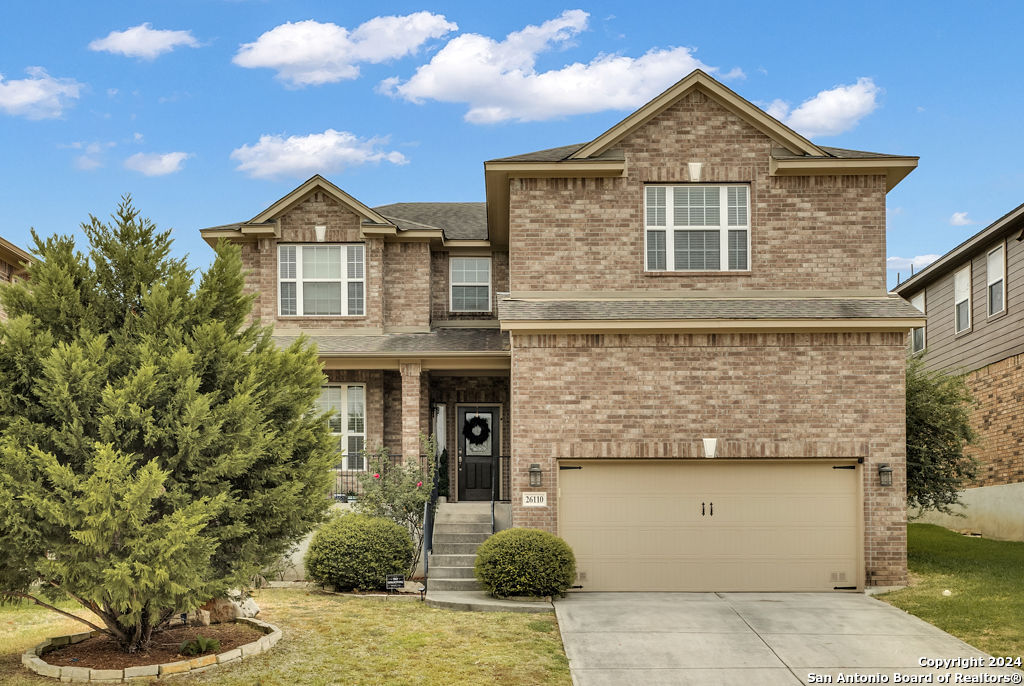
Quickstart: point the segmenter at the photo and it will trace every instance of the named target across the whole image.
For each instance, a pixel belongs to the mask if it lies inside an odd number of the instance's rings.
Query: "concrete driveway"
[[[940,675],[951,675],[950,683],[958,683],[956,673],[967,674],[972,679],[982,674],[1009,675],[1009,683],[1021,683],[1018,671],[987,666],[987,655],[929,624],[892,606],[861,594],[737,593],[574,593],[554,604],[574,684],[581,686],[620,684],[730,686],[826,683],[900,683],[898,674],[908,677],[901,683],[942,683]],[[985,666],[968,668],[922,668],[920,658],[947,659],[974,657],[984,660]],[[886,675],[888,681],[853,681],[849,675]],[[932,675],[931,680],[913,681],[912,676]]]

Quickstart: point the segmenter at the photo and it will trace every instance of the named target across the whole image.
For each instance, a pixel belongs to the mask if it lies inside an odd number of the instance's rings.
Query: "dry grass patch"
[[[366,684],[445,686],[452,684],[570,685],[569,671],[554,614],[464,613],[429,608],[417,601],[338,596],[290,589],[263,590],[255,597],[262,610],[259,618],[281,627],[285,636],[270,653],[201,675],[173,679],[174,684],[249,686],[294,685],[316,686]],[[18,609],[21,618],[33,624],[17,630],[19,639],[12,641],[7,631],[10,607],[0,610],[4,630],[0,661],[0,683],[51,684],[56,682],[36,677],[20,667],[20,652],[49,636],[80,630],[41,608]]]

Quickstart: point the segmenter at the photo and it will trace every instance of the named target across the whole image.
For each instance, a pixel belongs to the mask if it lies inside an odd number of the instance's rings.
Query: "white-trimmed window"
[[[1005,297],[1006,293],[1005,282],[1005,254],[1004,247],[1002,244],[990,251],[987,256],[987,285],[988,315],[991,316],[1005,312]]]
[[[362,471],[366,469],[365,459],[363,453],[365,442],[365,384],[332,384],[322,387],[316,410],[321,413],[334,411],[329,421],[330,432],[338,442],[339,461],[334,468],[340,470],[349,470]]]
[[[911,349],[912,353],[917,353],[925,349],[926,341],[926,327],[923,326],[912,329],[911,336]],[[910,298],[910,303],[923,314],[926,314],[926,309],[925,292],[923,291]]]
[[[345,244],[321,245],[279,245],[279,315],[284,316],[357,316],[365,314],[365,287],[364,244]]]
[[[645,187],[645,263],[647,271],[748,271],[750,267],[750,228],[749,187],[745,185],[687,185],[683,186],[649,185]]]
[[[492,311],[491,298],[491,259],[487,257],[450,257],[450,311],[455,312],[488,312]]]
[[[971,267],[968,265],[956,272],[954,279],[954,303],[955,333],[960,333],[971,328],[971,305],[970,301],[971,287]]]

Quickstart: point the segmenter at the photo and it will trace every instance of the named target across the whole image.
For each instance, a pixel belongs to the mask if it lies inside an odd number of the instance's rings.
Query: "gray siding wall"
[[[971,292],[972,328],[958,335],[954,335],[954,276],[968,261],[960,263],[939,279],[925,287],[926,312],[927,318],[925,361],[927,368],[961,372],[972,371],[1024,351],[1024,242],[1015,240],[1018,230],[1005,239],[1006,255],[1006,305],[1004,313],[988,318],[987,273],[987,253],[1001,242],[994,240],[975,252],[971,260]],[[909,301],[914,295],[918,292],[906,294]]]

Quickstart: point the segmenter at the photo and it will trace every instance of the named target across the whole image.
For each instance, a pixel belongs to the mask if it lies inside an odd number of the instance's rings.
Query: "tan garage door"
[[[851,461],[564,461],[559,471],[559,533],[573,548],[583,591],[820,591],[862,587],[860,466]]]

